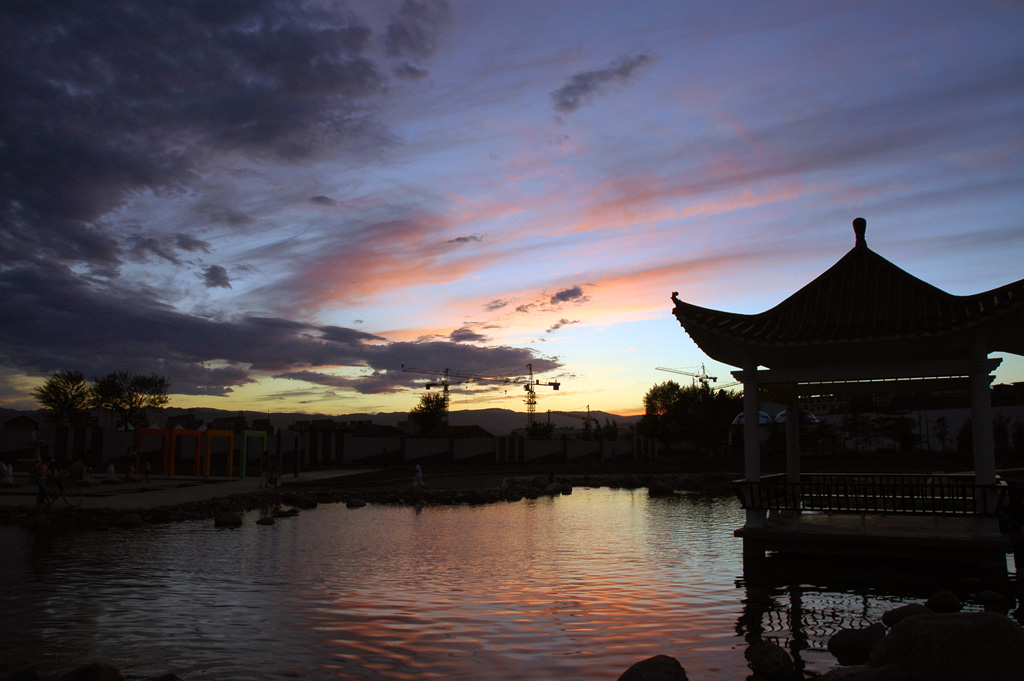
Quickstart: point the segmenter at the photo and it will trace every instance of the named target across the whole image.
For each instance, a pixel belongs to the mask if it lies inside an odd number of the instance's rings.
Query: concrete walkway
[[[83,494],[82,509],[113,509],[126,510],[155,508],[230,496],[237,493],[260,491],[260,477],[203,477],[188,475],[152,476],[149,483],[143,482],[141,478],[134,482],[100,483],[81,487]],[[35,507],[36,484],[27,482],[27,476],[15,476],[15,486],[0,487],[0,507]],[[291,484],[360,473],[370,469],[338,469],[300,472],[298,476],[291,474],[282,475],[280,480],[282,490]],[[68,507],[63,500],[58,499],[52,506],[57,509]]]

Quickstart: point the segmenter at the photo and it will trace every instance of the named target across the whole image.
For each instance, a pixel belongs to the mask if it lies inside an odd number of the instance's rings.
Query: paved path
[[[203,477],[188,475],[152,476],[149,483],[138,481],[129,483],[121,482],[81,487],[84,497],[80,508],[87,509],[105,508],[126,510],[154,508],[229,496],[235,493],[259,491],[260,478],[254,477]],[[36,484],[27,482],[26,476],[15,476],[15,483],[21,483],[11,487],[0,487],[0,507],[24,507],[35,506]],[[298,476],[287,474],[281,476],[282,487],[286,487],[291,484],[360,473],[366,470],[345,469],[301,472]],[[55,508],[66,507],[61,499],[54,503]]]

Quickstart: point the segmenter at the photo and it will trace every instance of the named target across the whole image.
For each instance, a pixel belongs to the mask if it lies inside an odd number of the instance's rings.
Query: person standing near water
[[[270,474],[270,466],[268,458],[266,454],[264,454],[261,459],[261,480],[259,486],[262,488],[268,486]]]
[[[36,501],[37,505],[42,505],[46,501],[47,483],[47,475],[48,473],[46,464],[41,458],[34,463],[34,472],[36,476],[37,486],[37,497]]]
[[[421,468],[418,463],[415,468],[415,471],[413,483],[413,488],[421,487],[425,487],[425,485]]]

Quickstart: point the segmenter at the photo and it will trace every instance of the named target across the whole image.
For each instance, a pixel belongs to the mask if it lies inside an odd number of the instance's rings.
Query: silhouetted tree
[[[973,427],[971,419],[969,417],[962,426],[957,436],[956,451],[960,453],[971,453],[973,450]]]
[[[672,380],[652,387],[644,397],[645,414],[639,425],[640,432],[649,437],[653,437],[666,444],[683,439],[687,440],[703,451],[711,450],[727,438],[729,425],[737,412],[742,409],[742,397],[740,393],[722,390],[715,391],[705,384],[697,384],[683,388]]]
[[[547,421],[534,421],[527,426],[527,434],[528,438],[536,440],[550,440],[556,425]]]
[[[1024,422],[1018,419],[1015,419],[1010,430],[1011,445],[1014,453],[1018,456],[1024,455]]]
[[[41,386],[34,387],[31,394],[41,406],[47,410],[51,419],[57,424],[74,425],[82,414],[92,407],[91,389],[83,374],[79,371],[61,370],[55,372],[46,378]]]
[[[440,431],[447,423],[447,407],[443,393],[425,393],[421,396],[419,404],[410,412],[410,419],[416,424],[421,435],[429,435]]]
[[[942,452],[947,451],[947,444],[950,440],[951,437],[947,418],[943,416],[938,418],[935,423],[934,431]]]
[[[893,450],[908,453],[914,449],[915,440],[914,421],[905,415],[897,414],[889,414],[879,420],[879,428],[890,441]]]
[[[95,380],[92,389],[93,401],[95,405],[117,414],[121,419],[126,431],[133,417],[148,408],[160,408],[169,402],[168,392],[170,385],[169,378],[156,374],[142,375],[124,371],[116,371]]]
[[[1000,414],[993,417],[993,443],[995,455],[1000,457],[1010,455],[1013,450],[1011,445],[1010,432],[1010,418],[1004,414]]]
[[[645,413],[638,425],[639,432],[646,437],[653,438],[665,445],[678,440],[680,435],[679,430],[680,425],[677,418],[682,387],[674,381],[669,380],[655,385],[645,394],[643,401]]]

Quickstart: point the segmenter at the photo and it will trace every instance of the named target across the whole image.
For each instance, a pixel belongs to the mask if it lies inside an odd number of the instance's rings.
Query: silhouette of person
[[[265,453],[261,459],[261,480],[259,486],[260,488],[268,486],[270,474],[270,463]]]
[[[37,496],[36,501],[37,505],[41,505],[45,502],[47,490],[47,475],[48,473],[46,464],[41,458],[34,464],[34,472],[36,476],[37,486]]]

